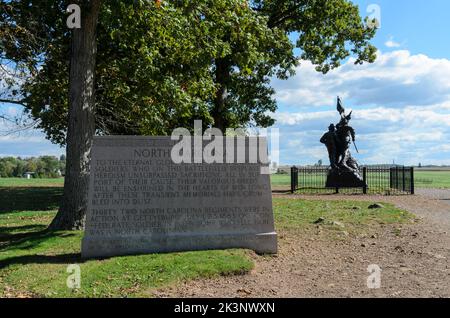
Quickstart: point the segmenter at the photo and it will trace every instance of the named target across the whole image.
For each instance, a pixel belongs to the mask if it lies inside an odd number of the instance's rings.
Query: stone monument
[[[172,153],[173,149],[177,142],[168,137],[149,137],[110,136],[95,138],[92,151],[89,197],[85,233],[82,243],[82,256],[86,258],[149,253],[236,248],[248,248],[260,253],[277,253],[277,238],[274,228],[270,176],[261,172],[264,165],[255,161],[252,154],[260,147],[267,157],[267,141],[263,138],[244,138],[243,143],[236,142],[231,148],[234,152],[230,154],[229,147],[224,146],[223,163],[205,163],[204,159],[197,163],[174,163]],[[215,137],[223,139],[222,144],[230,145],[236,138]],[[246,156],[239,156],[241,150],[246,150]]]
[[[340,121],[337,125],[331,124],[328,132],[324,134],[320,141],[322,143],[326,145],[328,151],[330,163],[330,167],[327,178],[326,187],[331,188],[352,188],[367,187],[367,186],[362,177],[358,163],[352,156],[350,150],[351,145],[353,144],[357,152],[355,131],[349,124],[352,115],[351,111],[347,116],[341,100],[338,96],[337,103],[337,109],[341,117]]]

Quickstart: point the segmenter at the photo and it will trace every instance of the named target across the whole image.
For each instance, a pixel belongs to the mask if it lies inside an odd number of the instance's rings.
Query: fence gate
[[[414,186],[414,167],[394,167],[390,169],[390,188],[398,191],[407,193],[414,194],[415,191]]]

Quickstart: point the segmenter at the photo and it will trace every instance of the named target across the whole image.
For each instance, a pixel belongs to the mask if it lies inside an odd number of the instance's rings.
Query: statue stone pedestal
[[[363,188],[367,186],[360,174],[356,171],[352,171],[344,169],[334,168],[329,170],[327,178],[326,187],[329,188]]]

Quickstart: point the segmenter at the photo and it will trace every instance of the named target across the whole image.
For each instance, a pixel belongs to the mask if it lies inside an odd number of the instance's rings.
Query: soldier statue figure
[[[330,162],[330,168],[327,179],[326,187],[338,188],[365,187],[366,185],[361,175],[358,163],[352,156],[350,150],[351,144],[353,143],[357,152],[358,150],[355,143],[356,137],[355,131],[349,124],[352,115],[351,111],[347,116],[341,100],[338,96],[337,109],[341,116],[341,120],[337,125],[331,124],[327,133],[321,138],[320,142],[326,145],[328,151]]]
[[[334,124],[330,124],[328,133],[327,131],[320,140],[320,142],[326,145],[328,151],[330,164],[331,168],[337,168],[337,155],[336,138],[337,138]]]

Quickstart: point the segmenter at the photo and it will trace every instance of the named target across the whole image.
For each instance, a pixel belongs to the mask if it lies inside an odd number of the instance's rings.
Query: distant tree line
[[[14,157],[8,157],[0,158],[0,178],[17,177],[23,177],[29,172],[33,178],[56,178],[64,175],[66,163],[66,158],[63,154],[59,159],[53,156],[46,156],[26,158]]]

